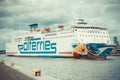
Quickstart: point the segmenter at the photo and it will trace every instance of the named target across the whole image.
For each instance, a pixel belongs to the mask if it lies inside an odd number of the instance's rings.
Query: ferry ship
[[[82,19],[78,19],[74,24],[61,24],[56,27],[39,27],[37,23],[29,25],[30,29],[30,31],[20,31],[16,32],[11,41],[11,42],[6,44],[6,53],[7,55],[22,56],[31,56],[48,57],[66,57],[85,58],[102,58],[100,59],[106,58],[107,53],[110,53],[112,49],[111,44],[111,43],[107,29],[105,28],[95,26],[87,25],[89,24]]]

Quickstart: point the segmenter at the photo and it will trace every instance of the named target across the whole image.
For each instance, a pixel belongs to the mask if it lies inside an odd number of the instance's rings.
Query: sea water
[[[3,58],[7,63],[11,62],[15,62],[16,66],[20,68],[18,69],[23,72],[25,72],[25,69],[28,75],[31,74],[33,69],[40,69],[41,71],[41,77],[45,75],[47,75],[46,78],[41,78],[40,80],[46,80],[44,79],[50,80],[49,78],[51,77],[51,79],[52,80],[52,77],[55,80],[120,80],[120,56],[109,56],[108,55],[107,60],[94,60],[82,59],[66,58],[49,58],[33,57],[12,57],[1,54],[0,57],[1,61]],[[40,77],[35,78],[39,80],[39,78]],[[50,77],[47,77],[48,76]]]

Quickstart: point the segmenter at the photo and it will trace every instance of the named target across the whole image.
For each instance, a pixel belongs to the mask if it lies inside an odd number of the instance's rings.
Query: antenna
[[[78,10],[78,18],[81,19],[83,18],[82,9],[80,7]]]
[[[79,13],[78,18],[80,19],[82,15],[81,8],[79,8],[79,12],[77,13]]]

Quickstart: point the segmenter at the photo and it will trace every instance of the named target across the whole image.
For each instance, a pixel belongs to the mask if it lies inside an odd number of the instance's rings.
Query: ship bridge
[[[87,23],[86,21],[85,23],[83,19],[78,19],[75,24],[82,24],[86,25]]]
[[[81,29],[94,29],[103,30],[107,30],[107,28],[104,28],[93,25],[87,25],[89,24],[82,19],[77,19],[79,20],[75,21],[75,25],[72,26],[72,28]]]

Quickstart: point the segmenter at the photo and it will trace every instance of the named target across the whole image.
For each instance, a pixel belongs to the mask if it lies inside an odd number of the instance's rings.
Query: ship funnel
[[[38,24],[34,23],[36,24],[33,24],[29,25],[32,30],[33,28],[35,28],[33,29],[38,28]]]
[[[36,31],[37,27],[38,29],[38,24],[35,23],[35,24],[28,25],[30,26],[30,30],[31,32]]]

